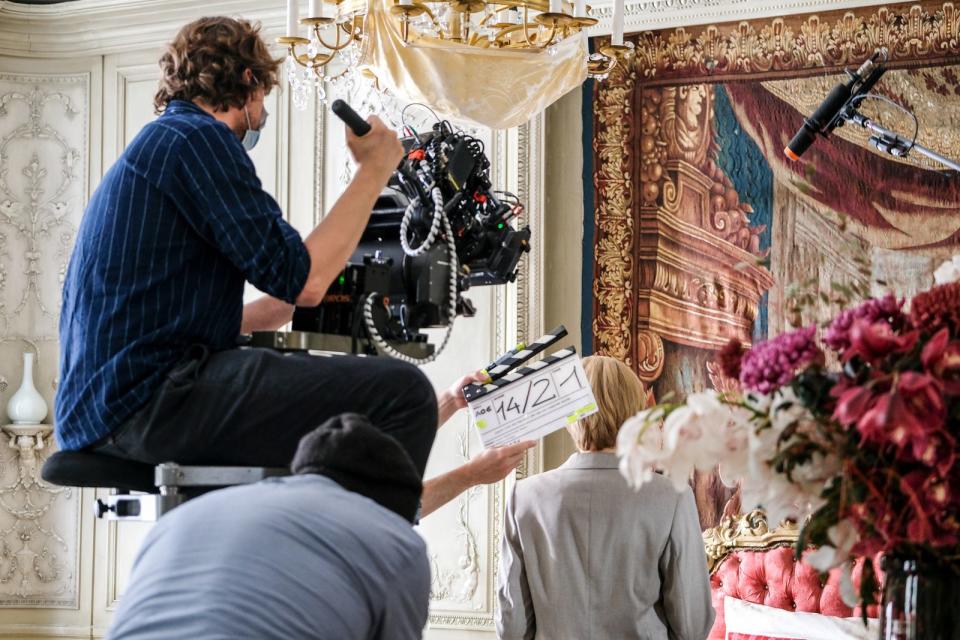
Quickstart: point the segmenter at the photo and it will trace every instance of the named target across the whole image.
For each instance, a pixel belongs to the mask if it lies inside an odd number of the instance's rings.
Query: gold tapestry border
[[[960,59],[960,13],[953,2],[929,2],[925,1],[796,16],[647,32],[631,36],[637,51],[632,65],[618,67],[607,80],[596,83],[594,95],[594,133],[595,241],[593,297],[593,345],[596,352],[614,356],[633,366],[647,383],[656,379],[663,367],[661,334],[638,323],[638,270],[645,267],[637,258],[640,229],[636,228],[642,205],[665,197],[657,188],[665,184],[659,172],[674,153],[661,148],[641,149],[641,127],[652,126],[641,122],[642,98],[656,85],[722,81],[734,78],[764,79],[859,64],[881,46],[889,48],[892,66],[912,66]]]
[[[748,74],[842,67],[846,65],[858,65],[880,47],[888,48],[891,62],[914,62],[917,58],[946,59],[960,54],[960,13],[953,2],[915,2],[854,10],[824,12],[816,14],[706,26],[699,28],[683,28],[638,34],[635,39],[636,53],[634,69],[641,78],[672,80],[688,77],[711,78]]]

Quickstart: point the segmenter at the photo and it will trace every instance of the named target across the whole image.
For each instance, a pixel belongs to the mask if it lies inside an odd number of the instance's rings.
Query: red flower
[[[932,536],[932,525],[930,521],[930,505],[926,503],[923,498],[925,478],[926,474],[920,471],[914,471],[901,478],[900,483],[900,489],[907,498],[911,513],[908,519],[907,532],[907,539],[911,542],[921,544],[929,542]]]
[[[955,282],[934,287],[927,291],[919,293],[912,299],[910,317],[914,326],[931,333],[943,327],[948,328],[955,332],[960,331],[960,282]]]
[[[918,331],[911,331],[901,335],[896,334],[888,323],[882,321],[870,323],[858,320],[854,322],[850,332],[851,347],[843,353],[843,360],[847,361],[857,355],[866,362],[874,363],[891,354],[907,352],[914,347],[919,336]]]
[[[960,341],[949,341],[949,329],[943,328],[934,335],[924,347],[921,356],[924,368],[941,382],[946,392],[951,395],[960,395]]]
[[[830,395],[837,394],[837,403],[832,416],[845,427],[858,423],[866,412],[872,408],[879,397],[866,386],[856,386],[840,388],[843,382],[836,384]]]
[[[957,522],[947,511],[952,499],[950,488],[943,478],[918,469],[903,476],[900,481],[900,488],[907,500],[909,507],[908,521],[906,533],[908,541],[919,544],[938,546],[953,545],[957,544]]]
[[[928,375],[909,371],[901,374],[894,388],[888,393],[880,396],[872,406],[864,412],[857,424],[857,428],[864,440],[893,445],[902,452],[908,452],[908,456],[929,466],[940,466],[952,453],[952,447],[945,447],[947,436],[942,431],[946,415],[946,407],[940,386],[934,378]],[[851,400],[849,406],[856,404]]]

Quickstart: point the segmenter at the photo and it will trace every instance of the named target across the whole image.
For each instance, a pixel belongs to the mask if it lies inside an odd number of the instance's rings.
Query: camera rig
[[[530,227],[514,228],[514,222],[524,209],[514,194],[493,190],[490,178],[490,164],[481,141],[440,121],[428,132],[403,138],[404,158],[379,197],[359,243],[343,271],[330,286],[320,306],[296,308],[290,333],[258,332],[253,335],[253,346],[388,355],[419,364],[433,360],[446,347],[456,315],[473,316],[475,306],[461,294],[473,286],[499,285],[514,281],[522,253],[529,251]],[[433,347],[423,329],[445,329],[438,347]],[[358,132],[350,118],[341,116]]]

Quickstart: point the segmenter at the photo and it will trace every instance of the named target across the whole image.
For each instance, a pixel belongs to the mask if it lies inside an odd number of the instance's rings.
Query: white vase
[[[35,387],[33,379],[33,372],[34,354],[27,351],[24,356],[23,378],[20,388],[9,400],[7,406],[8,419],[15,424],[40,424],[47,415],[48,408],[44,399]]]

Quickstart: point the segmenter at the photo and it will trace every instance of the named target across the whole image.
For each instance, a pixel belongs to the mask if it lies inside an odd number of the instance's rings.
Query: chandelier
[[[393,20],[404,45],[426,40],[442,44],[446,43],[488,52],[523,52],[547,54],[543,64],[548,65],[564,42],[576,37],[598,22],[584,0],[387,0],[389,7],[388,19]],[[362,62],[369,28],[371,0],[309,0],[307,16],[300,18],[298,0],[287,0],[286,35],[276,41],[288,48],[287,75],[295,105],[304,109],[310,93],[315,92],[319,100],[326,101],[326,84],[335,85],[351,76]],[[632,54],[632,43],[623,43],[623,0],[614,0],[612,40],[591,54],[584,51],[587,76],[604,80],[619,62]],[[365,74],[375,76],[377,72],[367,69]]]

